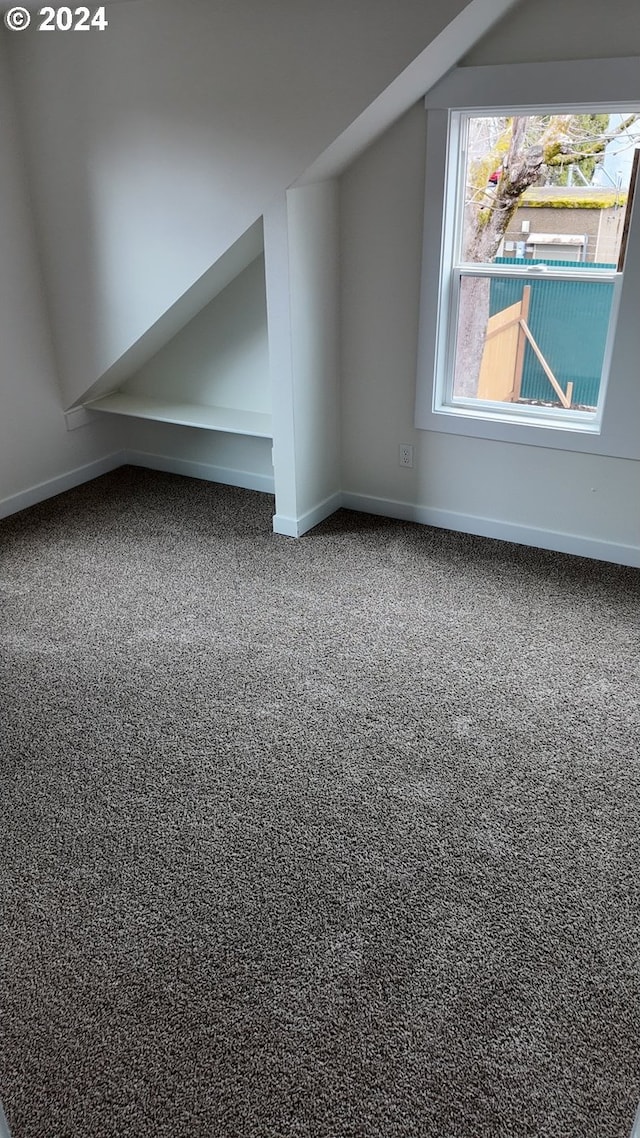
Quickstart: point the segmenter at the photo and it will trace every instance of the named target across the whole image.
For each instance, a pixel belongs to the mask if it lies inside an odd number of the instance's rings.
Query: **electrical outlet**
[[[406,468],[413,468],[413,445],[409,444],[401,444],[399,447],[399,465]]]

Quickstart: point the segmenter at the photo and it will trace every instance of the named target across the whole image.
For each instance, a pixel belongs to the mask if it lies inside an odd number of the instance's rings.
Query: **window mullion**
[[[481,263],[461,262],[454,266],[454,272],[460,276],[519,278],[533,280],[584,281],[613,283],[622,274],[613,269],[592,269],[587,268],[576,270],[566,267],[555,269],[540,270],[534,265],[528,267],[525,263],[521,266],[510,264],[505,265],[490,263]]]

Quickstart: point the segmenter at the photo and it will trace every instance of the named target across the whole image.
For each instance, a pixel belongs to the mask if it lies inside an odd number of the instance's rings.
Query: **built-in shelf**
[[[185,402],[163,400],[148,396],[116,392],[86,404],[88,410],[104,412],[229,433],[257,437],[272,438],[272,424],[271,415],[253,411]]]

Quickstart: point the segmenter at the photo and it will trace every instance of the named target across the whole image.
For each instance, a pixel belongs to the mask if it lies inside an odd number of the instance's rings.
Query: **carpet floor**
[[[15,1138],[628,1138],[640,1091],[640,735],[639,573],[633,570],[342,510],[297,542],[271,533],[273,500],[265,495],[133,468],[124,468],[0,523],[1,779],[0,914],[0,1095]]]

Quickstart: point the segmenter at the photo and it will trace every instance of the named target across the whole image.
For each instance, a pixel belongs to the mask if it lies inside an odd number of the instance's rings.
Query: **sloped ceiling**
[[[155,328],[148,354],[157,350],[163,319],[196,285],[273,201],[306,170],[391,90],[395,94],[386,111],[387,118],[401,112],[430,85],[428,62],[435,80],[512,4],[513,0],[437,0],[322,0],[186,0],[131,0],[108,5],[109,28],[84,34],[24,32],[10,37],[10,53],[64,402],[70,406],[105,376],[116,376],[119,362],[138,344],[137,364],[144,358],[146,333]],[[445,33],[446,50],[434,50],[399,99],[398,79]],[[341,161],[387,124],[377,113],[341,153]]]

